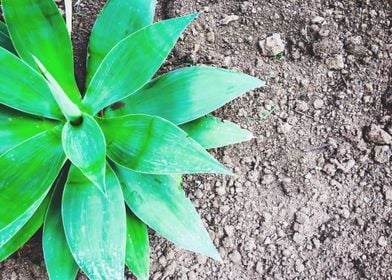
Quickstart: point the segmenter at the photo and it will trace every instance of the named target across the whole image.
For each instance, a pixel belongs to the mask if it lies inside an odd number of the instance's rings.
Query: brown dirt
[[[185,34],[166,64],[163,71],[193,63],[228,67],[260,77],[268,82],[267,88],[250,93],[219,110],[216,115],[232,120],[253,131],[256,137],[252,142],[212,151],[226,165],[233,168],[237,176],[233,178],[214,176],[188,176],[185,185],[190,197],[200,212],[223,258],[223,262],[216,262],[179,249],[152,233],[151,279],[368,279],[392,279],[391,213],[392,207],[391,161],[391,144],[384,132],[392,133],[391,115],[392,105],[392,6],[389,0],[371,1],[365,0],[315,1],[287,0],[212,1],[166,0],[159,3],[157,19],[169,18],[200,10],[204,12]],[[8,260],[0,264],[0,279],[47,279],[38,236]],[[106,1],[82,0],[75,4],[74,40],[78,80],[82,81],[88,35],[98,12]],[[261,56],[258,42],[273,33],[279,33],[286,44],[284,54],[273,57]],[[375,127],[368,129],[373,123],[383,129],[384,140],[380,140]],[[239,18],[224,26],[223,21],[229,15],[235,15]],[[344,65],[331,65],[331,60],[340,56]]]

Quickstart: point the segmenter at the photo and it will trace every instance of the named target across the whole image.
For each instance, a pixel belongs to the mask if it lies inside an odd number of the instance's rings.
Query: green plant
[[[91,279],[123,279],[124,262],[139,279],[148,279],[149,251],[147,225],[166,238],[181,247],[216,259],[220,258],[200,218],[181,188],[181,175],[188,173],[232,173],[204,150],[250,140],[251,134],[234,124],[207,114],[247,91],[265,85],[262,81],[247,75],[217,68],[201,66],[180,69],[152,79],[184,30],[198,14],[194,14],[152,24],[156,1],[138,0],[110,0],[95,24],[90,40],[87,70],[87,89],[82,98],[74,78],[72,46],[63,18],[53,0],[2,0],[5,23],[0,24],[0,102],[1,143],[0,150],[0,261],[4,260],[24,244],[43,224],[43,250],[50,279],[74,279],[79,267]]]

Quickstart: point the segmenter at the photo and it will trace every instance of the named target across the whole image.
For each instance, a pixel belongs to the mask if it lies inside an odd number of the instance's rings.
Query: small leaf
[[[74,103],[78,103],[81,99],[80,94],[75,81],[74,72],[73,55],[71,41],[64,21],[57,6],[53,0],[46,1],[38,0],[3,0],[2,3],[4,15],[13,43],[20,57],[28,64],[32,67],[39,70],[33,58],[35,56],[55,78]]]
[[[31,138],[9,150],[0,156],[0,246],[7,242],[27,221],[33,214],[46,196],[51,186],[55,180],[65,161],[65,157],[61,145],[59,132],[54,130],[41,133]]]
[[[170,241],[181,247],[219,260],[220,258],[219,254],[215,248],[199,216],[190,201],[186,198],[178,180],[170,176],[149,175],[134,172],[128,169],[116,165],[114,168],[122,185],[126,202],[134,214],[150,227]]]
[[[202,147],[188,136],[186,133],[171,123],[159,117],[143,115],[129,115],[125,117],[100,120],[100,123],[105,135],[108,144],[107,149],[107,154],[110,159],[119,164],[127,167],[138,172],[156,174],[174,174],[197,173],[215,173],[230,174],[232,173],[217,161]]]
[[[147,84],[141,89],[126,99],[121,101],[121,109],[108,108],[106,112],[106,117],[122,116],[130,114],[146,114],[159,116],[176,124],[182,124],[199,118],[217,109],[226,103],[240,96],[246,92],[265,85],[263,81],[245,74],[218,68],[202,66],[185,68],[170,72],[153,80]]]
[[[63,195],[62,214],[64,227],[66,238],[74,258],[79,266],[90,279],[123,279],[125,254],[126,234],[126,223],[124,199],[118,180],[112,170],[108,166],[106,175],[107,189],[106,196],[101,192],[76,168],[72,165]]]
[[[129,210],[127,213],[127,230],[126,253],[126,263],[128,267],[135,276],[140,280],[148,280],[149,274],[149,243],[147,226],[141,221]]]
[[[1,79],[0,88],[0,103],[4,104],[15,109],[28,113],[50,118],[62,120],[63,116],[44,78],[21,60],[4,49],[0,49],[0,64],[7,67],[0,67],[0,75]]]
[[[66,23],[67,28],[70,35],[72,32],[72,21],[73,11],[72,0],[64,0],[65,7]]]
[[[91,33],[88,50],[89,55],[88,56],[87,73],[86,86],[88,85],[100,64],[105,57],[116,44],[129,35],[153,23],[154,11],[155,13],[156,0],[134,0],[130,1],[118,0],[112,0],[107,2],[107,3],[97,20]]]
[[[7,243],[0,247],[0,263],[6,259],[14,253],[24,245],[38,230],[42,225],[48,204],[49,201],[48,196],[41,204],[30,219],[24,225]]]
[[[78,271],[78,267],[74,260],[70,250],[65,236],[61,213],[61,200],[65,183],[67,176],[67,171],[64,170],[56,182],[57,183],[54,190],[53,195],[50,200],[50,204],[46,214],[43,231],[43,235],[42,239],[46,268],[48,272],[50,279],[54,280],[75,279]]]
[[[38,118],[31,115],[25,114],[5,106],[1,105],[0,106],[0,155],[24,141],[44,131],[53,129],[59,123],[52,121]]]
[[[84,114],[81,125],[74,125],[68,122],[64,125],[62,135],[62,142],[65,153],[72,163],[82,171],[86,177],[90,179],[102,192],[105,192],[105,178],[106,156],[106,145],[104,136],[99,126],[91,116]]]
[[[202,146],[207,149],[217,148],[238,143],[251,140],[253,136],[250,132],[229,121],[224,121],[219,118],[214,117],[210,115],[198,119],[180,126],[186,133]]]
[[[162,21],[154,24],[132,34],[121,41],[110,51],[101,64],[88,87],[83,103],[90,114],[94,115],[102,109],[120,100],[125,98],[138,90],[150,80],[165,60],[171,50],[183,31],[198,14],[193,14],[188,16]]]

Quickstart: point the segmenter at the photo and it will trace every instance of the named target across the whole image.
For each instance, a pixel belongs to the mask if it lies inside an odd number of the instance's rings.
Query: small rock
[[[296,110],[298,110],[300,112],[307,112],[309,109],[309,107],[307,103],[303,101],[297,101],[296,104]]]
[[[285,51],[285,44],[281,38],[280,34],[276,33],[275,33],[263,40],[259,41],[259,46],[261,50],[262,55],[272,57],[282,53]]]
[[[342,54],[339,54],[332,57],[330,57],[326,59],[326,64],[328,68],[328,69],[333,70],[341,70],[343,69],[345,65],[344,62],[344,58]]]
[[[288,123],[286,122],[282,124],[278,127],[278,130],[277,128],[278,133],[283,134],[288,134],[291,130],[292,126]]]
[[[211,43],[214,43],[215,41],[215,33],[213,32],[208,32],[206,35],[206,40]]]
[[[260,274],[263,273],[264,269],[263,271],[263,264],[261,262],[257,262],[255,270],[256,270],[256,272]]]
[[[387,240],[385,237],[386,236],[380,236],[380,238],[378,240],[378,244],[383,247],[387,246],[388,245],[388,241]]]
[[[367,134],[366,136],[368,141],[380,145],[388,145],[391,143],[392,139],[392,137],[384,130],[381,127],[374,124],[372,124],[367,130]]]
[[[321,245],[321,243],[319,239],[315,238],[313,238],[312,241],[313,244],[316,249],[319,249]]]
[[[392,111],[392,86],[389,86],[385,92],[382,97],[382,103],[386,109]]]
[[[324,101],[321,99],[316,99],[313,103],[313,107],[316,109],[321,109],[324,105]]]
[[[389,160],[392,154],[391,150],[390,150],[389,146],[385,145],[383,146],[376,146],[374,149],[374,160],[379,163],[387,163]]]
[[[225,25],[229,24],[230,22],[237,21],[239,18],[239,16],[235,15],[228,15],[224,17],[220,22],[220,24]]]
[[[295,232],[293,236],[293,241],[297,243],[298,244],[302,244],[305,240],[305,236],[301,233]]]
[[[348,208],[343,208],[341,212],[341,216],[346,219],[348,219],[350,216],[350,212]]]
[[[297,212],[296,215],[296,222],[300,224],[308,224],[309,222],[309,216],[306,214],[302,212]]]
[[[233,251],[229,254],[229,256],[230,260],[234,263],[236,263],[236,264],[241,262],[241,257],[240,253],[236,250],[235,250]]]
[[[301,271],[302,273],[305,269],[305,267],[302,261],[298,259],[297,261],[296,259],[295,266],[295,270],[300,273]]]
[[[224,196],[226,193],[225,187],[223,186],[216,188],[216,193],[220,196]]]
[[[329,163],[325,165],[324,164],[323,170],[326,174],[332,177],[336,174],[336,169],[334,165]]]
[[[390,187],[384,186],[383,188],[383,192],[385,200],[387,200],[392,201],[392,188]]]
[[[314,24],[322,24],[325,20],[324,18],[320,16],[317,16],[315,17],[310,21]]]

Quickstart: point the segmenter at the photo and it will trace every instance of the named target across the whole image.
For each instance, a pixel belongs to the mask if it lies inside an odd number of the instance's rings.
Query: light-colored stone
[[[259,45],[262,55],[272,57],[282,53],[285,51],[285,44],[281,37],[281,35],[277,33],[275,33],[266,38],[260,41],[259,40]]]
[[[391,143],[392,139],[391,135],[390,135],[378,125],[372,124],[369,128],[366,136],[367,136],[368,141],[380,145],[388,145]]]
[[[338,54],[338,55],[333,56],[326,59],[326,64],[328,68],[328,69],[333,70],[340,70],[344,69],[345,65],[344,62],[344,58],[342,54]]]

